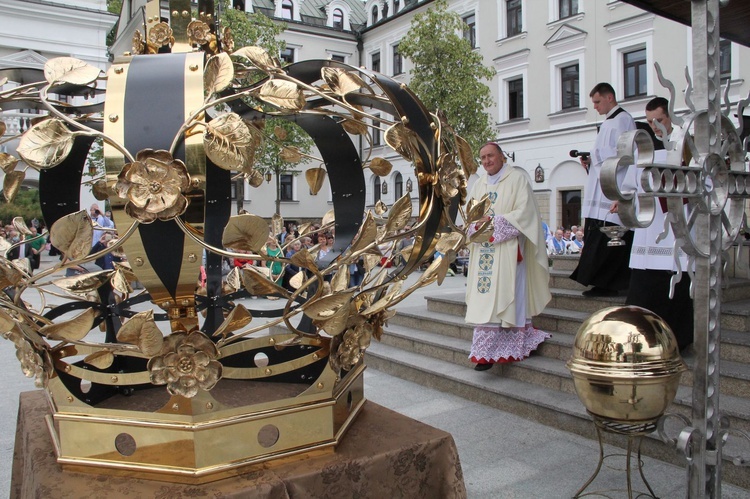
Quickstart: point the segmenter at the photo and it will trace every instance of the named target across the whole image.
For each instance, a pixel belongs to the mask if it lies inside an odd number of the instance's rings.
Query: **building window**
[[[578,13],[578,0],[559,0],[559,18],[561,19],[572,16]]]
[[[342,55],[334,54],[331,55],[331,60],[338,62],[345,63],[346,61],[346,56]]]
[[[381,181],[379,177],[375,175],[373,182],[373,204],[377,203],[381,198]]]
[[[285,47],[280,53],[280,59],[283,64],[291,64],[295,62],[295,48]]]
[[[333,21],[333,27],[339,29],[343,29],[343,12],[342,10],[337,8],[338,9],[334,9],[332,17]]]
[[[507,36],[510,37],[518,34],[522,32],[522,0],[507,0],[506,6],[507,20]]]
[[[719,56],[720,60],[719,64],[721,80],[731,79],[732,66],[731,55],[731,42],[727,40],[720,40]]]
[[[398,75],[403,73],[403,60],[402,56],[399,51],[399,44],[395,44],[393,47],[393,76]]]
[[[294,18],[293,14],[293,10],[294,6],[291,0],[282,0],[281,15],[282,19],[287,19],[291,20]]]
[[[381,140],[380,121],[376,120],[373,120],[372,141],[372,146],[381,146]],[[378,118],[381,116],[377,113],[374,117]]]
[[[376,52],[371,55],[371,68],[373,71],[380,72],[380,52]]]
[[[282,174],[280,177],[280,186],[279,199],[282,201],[294,201],[293,190],[293,175],[289,174]]]
[[[236,10],[245,11],[245,4],[244,0],[233,0],[232,5],[233,3],[233,8]]]
[[[523,78],[519,78],[512,80],[508,80],[508,119],[513,119],[522,118],[524,106],[523,99],[524,99],[523,92]]]
[[[464,17],[463,18],[465,25],[463,32],[463,38],[469,42],[472,49],[476,48],[476,19],[475,14],[471,14]]]
[[[647,95],[647,75],[646,64],[647,60],[645,48],[623,53],[624,98],[630,98]]]
[[[383,6],[382,13],[382,18],[385,19],[388,15],[389,11],[389,7],[388,2],[385,2]]]
[[[579,108],[580,104],[579,89],[579,64],[574,64],[560,69],[562,99],[561,106],[562,109],[566,109]]]
[[[376,5],[374,5],[371,12],[372,16],[372,24],[373,24],[377,23],[378,19],[378,6]]]
[[[402,176],[400,172],[396,172],[394,176],[393,182],[394,188],[394,199],[399,200],[403,195],[403,180]]]

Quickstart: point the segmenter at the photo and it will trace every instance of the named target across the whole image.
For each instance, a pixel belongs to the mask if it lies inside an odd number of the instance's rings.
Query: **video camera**
[[[590,157],[590,152],[586,151],[582,151],[576,150],[574,149],[569,152],[570,157],[575,158],[579,157],[583,159]]]

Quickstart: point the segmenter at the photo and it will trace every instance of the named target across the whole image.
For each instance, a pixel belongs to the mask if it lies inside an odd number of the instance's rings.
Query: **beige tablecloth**
[[[105,498],[109,499],[130,498],[296,498],[466,498],[462,472],[456,447],[451,435],[368,401],[336,450],[322,455],[304,456],[279,463],[266,463],[259,465],[238,476],[200,485],[187,485],[98,474],[64,472],[56,462],[52,443],[44,419],[50,410],[41,391],[21,393],[20,400],[10,496],[14,498]]]

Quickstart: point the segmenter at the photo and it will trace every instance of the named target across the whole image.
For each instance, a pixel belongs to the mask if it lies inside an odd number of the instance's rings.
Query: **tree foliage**
[[[13,203],[0,202],[0,219],[5,224],[9,224],[13,218],[20,216],[28,223],[35,218],[41,220],[42,216],[38,189],[21,189],[16,195]]]
[[[494,104],[489,87],[483,80],[491,80],[495,74],[494,70],[483,65],[482,56],[471,48],[470,43],[460,35],[466,26],[458,14],[447,11],[447,1],[439,0],[429,10],[414,17],[408,32],[399,45],[400,54],[414,62],[409,86],[431,111],[442,111],[457,133],[466,139],[475,151],[485,142],[493,137],[491,117],[487,111]]]
[[[220,19],[221,26],[230,26],[236,49],[246,46],[261,46],[270,54],[276,57],[285,48],[286,42],[277,38],[286,28],[286,24],[273,21],[261,13],[249,13],[231,8],[228,1],[224,0],[222,4],[222,11]]]

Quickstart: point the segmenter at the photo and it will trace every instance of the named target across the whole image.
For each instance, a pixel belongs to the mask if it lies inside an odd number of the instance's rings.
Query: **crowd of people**
[[[563,255],[580,254],[584,245],[584,233],[583,228],[573,225],[568,229],[561,227],[555,230],[554,235],[549,229],[545,223],[543,223],[543,228],[545,236],[546,246],[548,255]]]

